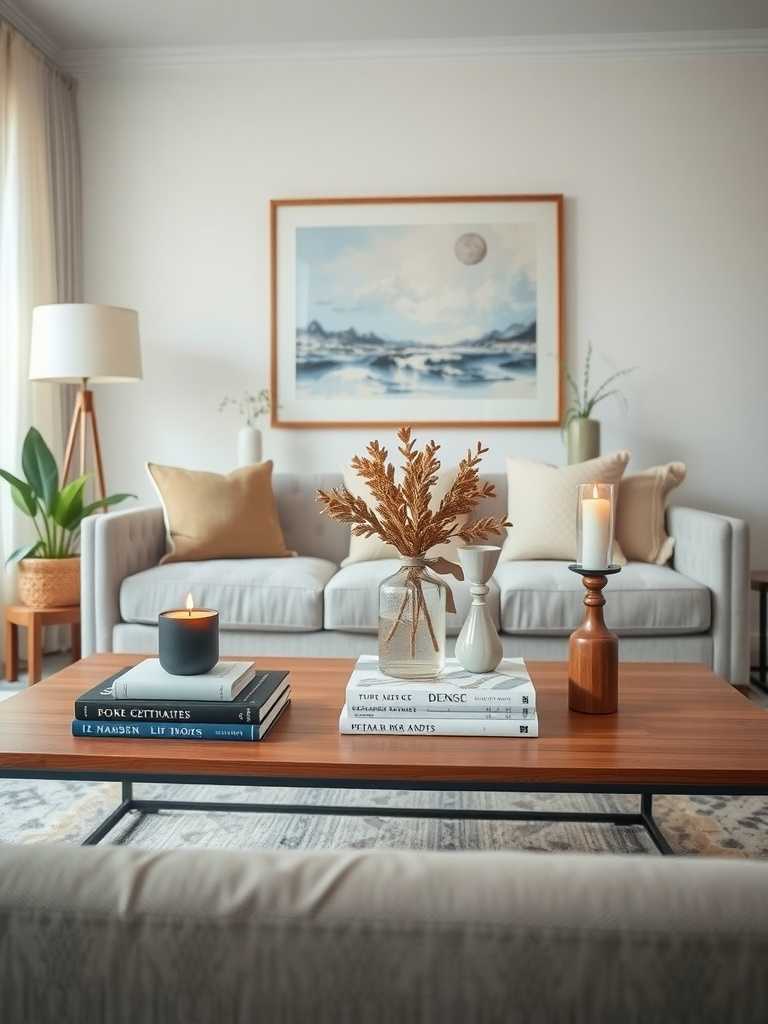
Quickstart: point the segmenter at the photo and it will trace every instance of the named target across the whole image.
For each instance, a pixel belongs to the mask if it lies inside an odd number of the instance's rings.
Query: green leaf
[[[58,470],[54,457],[37,428],[31,427],[27,434],[22,449],[22,465],[24,473],[30,486],[41,499],[47,511],[51,514],[58,489]]]
[[[72,481],[57,493],[54,502],[52,513],[54,519],[57,524],[66,530],[71,529],[77,522],[83,511],[83,490],[89,478],[88,473]]]
[[[579,390],[575,380],[571,373],[566,368],[566,377],[573,396],[573,401],[570,408],[581,409],[581,400]]]
[[[111,506],[130,498],[136,498],[137,496],[133,494],[123,493],[117,493],[109,496],[102,500],[95,501],[84,507],[77,521],[77,524],[86,517],[92,514],[102,511],[102,508]]]
[[[40,541],[39,540],[18,548],[9,555],[5,563],[7,565],[13,562],[22,560],[27,557],[34,555],[40,546]]]
[[[621,396],[621,391],[617,388],[605,392],[592,400],[591,408],[593,408],[602,401],[613,396]]]
[[[34,507],[35,511],[30,511],[30,506],[27,501],[27,496],[16,487],[12,487],[11,492],[12,500],[19,510],[27,516],[34,517],[36,510],[36,503]]]
[[[636,371],[637,367],[632,366],[618,371],[612,374],[597,388],[592,397],[593,405],[603,397],[607,397],[606,391],[613,382],[620,378]],[[614,389],[610,394],[615,394],[619,393],[618,389]]]
[[[583,393],[582,406],[584,409],[587,405],[589,400],[589,386],[592,355],[592,344],[589,340],[588,345],[584,369],[583,382]]]
[[[18,478],[12,474],[4,470],[0,469],[0,476],[8,482],[12,488],[12,495],[14,502],[21,511],[30,516],[34,516],[37,511],[37,504],[35,494],[32,488],[28,483]]]

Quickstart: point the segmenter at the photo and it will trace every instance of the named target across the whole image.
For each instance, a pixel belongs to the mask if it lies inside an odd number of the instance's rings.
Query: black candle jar
[[[190,610],[171,610],[160,613],[158,621],[159,633],[159,658],[162,668],[174,675],[196,675],[208,673],[219,661],[219,616],[216,610],[194,608]]]

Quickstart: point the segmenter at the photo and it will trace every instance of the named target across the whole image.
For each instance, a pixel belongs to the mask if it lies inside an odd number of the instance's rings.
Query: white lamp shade
[[[54,304],[35,307],[33,314],[29,377],[33,380],[79,382],[84,379],[96,382],[123,382],[140,380],[142,376],[141,356],[137,312],[131,309],[91,304]]]

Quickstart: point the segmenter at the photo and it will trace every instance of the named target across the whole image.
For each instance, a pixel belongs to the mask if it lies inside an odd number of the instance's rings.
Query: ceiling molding
[[[768,28],[735,32],[728,31],[534,36],[374,41],[356,41],[328,44],[315,43],[266,46],[157,47],[128,49],[117,48],[63,51],[58,54],[59,63],[67,70],[78,75],[130,67],[180,67],[207,64],[217,65],[274,62],[412,61],[499,58],[522,58],[539,59],[571,57],[592,59],[739,53],[768,53]]]
[[[9,0],[0,0],[0,18],[4,19],[22,34],[26,39],[40,50],[53,61],[57,61],[60,55],[58,46],[55,42],[41,27]]]

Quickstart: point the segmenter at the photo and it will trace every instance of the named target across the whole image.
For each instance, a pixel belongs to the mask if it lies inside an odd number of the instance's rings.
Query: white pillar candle
[[[593,491],[593,497],[582,499],[581,515],[582,533],[581,564],[584,569],[603,569],[608,568],[610,532],[611,504],[609,499],[597,497],[597,487]]]

